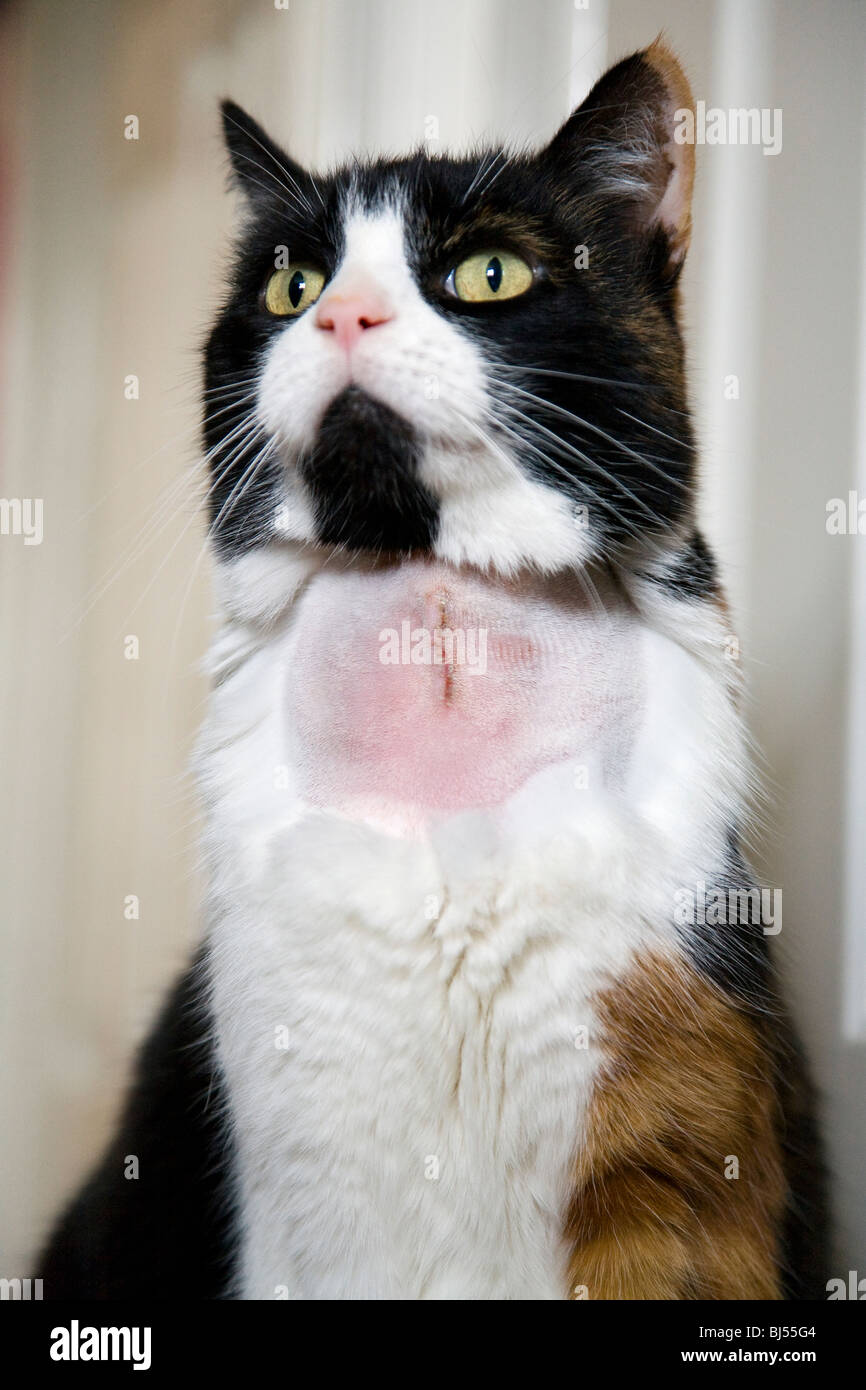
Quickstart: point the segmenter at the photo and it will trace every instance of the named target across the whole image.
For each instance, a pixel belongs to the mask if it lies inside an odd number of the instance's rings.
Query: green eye
[[[270,276],[265,293],[265,304],[269,313],[278,316],[297,316],[312,305],[320,296],[325,284],[325,276],[316,268],[307,264],[295,263],[286,268],[277,270]]]
[[[461,300],[471,302],[489,302],[514,298],[526,292],[533,283],[533,271],[524,259],[515,253],[506,250],[494,249],[477,252],[463,260],[449,276],[446,285]]]

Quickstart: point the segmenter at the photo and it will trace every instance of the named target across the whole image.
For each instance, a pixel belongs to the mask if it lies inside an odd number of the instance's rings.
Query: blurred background
[[[216,101],[231,94],[304,161],[324,165],[354,150],[462,147],[485,135],[539,143],[547,138],[608,64],[665,32],[706,106],[781,109],[783,144],[776,156],[749,145],[699,146],[694,241],[686,271],[685,305],[693,400],[702,447],[705,525],[721,556],[750,683],[750,724],[764,756],[770,809],[757,846],[760,872],[783,892],[784,927],[775,944],[823,1094],[838,1223],[837,1274],[866,1266],[866,535],[827,533],[828,502],[866,499],[866,7],[858,0],[318,0],[78,0],[71,5],[35,0],[0,10],[0,230],[1,498],[42,500],[42,543],[0,533],[0,714],[2,893],[0,996],[0,1277],[25,1277],[50,1217],[97,1154],[117,1109],[131,1052],[198,930],[194,798],[185,772],[206,689],[198,668],[210,633],[212,604],[196,463],[198,351],[219,296],[231,219]]]

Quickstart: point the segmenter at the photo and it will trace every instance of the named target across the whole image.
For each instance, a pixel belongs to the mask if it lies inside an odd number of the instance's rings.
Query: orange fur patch
[[[577,1162],[567,1233],[571,1245],[570,1296],[597,1299],[780,1299],[778,1233],[785,1194],[777,1132],[772,1053],[755,1021],[688,965],[657,957],[640,966],[598,1000],[610,1062],[589,1113],[585,1145]],[[734,1157],[739,1165],[739,1177],[726,1176]]]

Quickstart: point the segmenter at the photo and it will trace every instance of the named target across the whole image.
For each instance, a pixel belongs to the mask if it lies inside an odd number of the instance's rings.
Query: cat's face
[[[206,348],[205,438],[212,472],[212,528],[218,551],[226,559],[279,539],[380,554],[425,554],[510,574],[526,566],[551,572],[646,545],[661,546],[683,532],[690,519],[693,458],[676,313],[676,281],[688,241],[692,149],[673,140],[674,112],[691,101],[676,61],[657,45],[611,69],[544,151],[513,156],[497,149],[461,160],[419,154],[400,160],[358,164],[315,179],[294,163],[237,106],[224,107],[225,130],[235,174],[249,201],[230,294]]]

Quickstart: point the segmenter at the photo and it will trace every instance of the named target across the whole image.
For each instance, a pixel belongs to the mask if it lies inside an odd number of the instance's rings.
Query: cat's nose
[[[327,293],[318,304],[314,320],[317,327],[325,331],[333,332],[337,343],[349,352],[364,332],[389,321],[393,316],[385,298],[371,288],[367,290],[342,293],[338,291]]]

